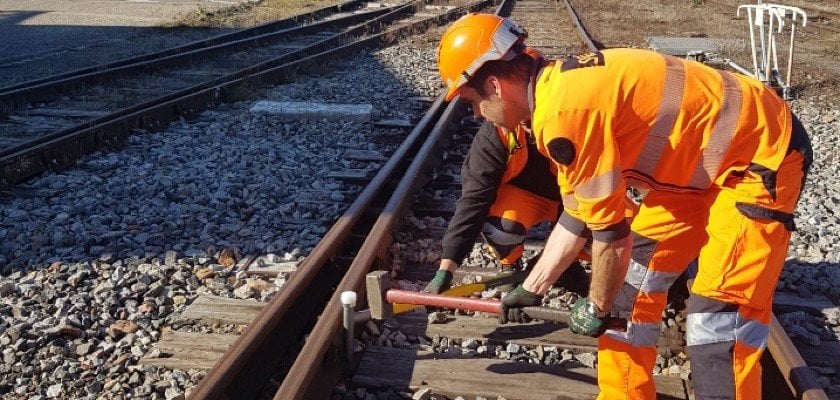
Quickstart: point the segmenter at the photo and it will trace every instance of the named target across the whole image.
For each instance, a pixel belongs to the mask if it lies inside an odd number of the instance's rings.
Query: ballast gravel
[[[350,168],[374,171],[377,166],[341,159],[345,149],[377,150],[387,154],[394,148],[369,140],[371,134],[390,134],[368,123],[281,120],[247,112],[253,101],[242,101],[204,112],[197,120],[176,122],[162,132],[133,135],[123,151],[86,157],[67,171],[45,174],[2,195],[0,213],[0,339],[0,394],[8,399],[127,398],[183,399],[204,373],[138,365],[137,360],[146,353],[189,302],[204,292],[235,298],[246,278],[227,269],[220,261],[222,251],[232,251],[237,259],[250,254],[307,254],[346,206],[319,198],[350,199],[360,189],[328,177],[330,172]],[[840,110],[835,99],[819,98],[796,100],[792,105],[811,134],[816,158],[796,214],[798,232],[794,234],[779,290],[825,296],[836,304],[840,301],[840,243],[837,239],[840,227],[840,176],[834,171],[840,139]],[[417,120],[428,104],[421,98],[438,95],[440,84],[428,61],[434,59],[433,47],[422,40],[359,56],[322,78],[299,77],[298,81],[266,90],[260,100],[371,103],[377,118]],[[790,335],[807,340],[837,340],[840,311],[836,307],[818,315],[780,315]],[[840,396],[840,382],[830,366],[816,366],[821,382],[833,398]],[[424,258],[439,257],[439,243],[427,243]],[[197,271],[206,268],[219,269],[213,278],[197,279]],[[238,297],[255,297],[259,294],[240,289]],[[670,371],[674,367],[666,360],[656,366]],[[368,398],[371,393],[355,391],[354,398]],[[234,331],[236,327],[216,327],[221,331]]]
[[[373,123],[310,120],[288,121],[247,111],[257,99],[221,106],[201,114],[196,120],[175,122],[162,132],[134,135],[122,151],[85,157],[73,169],[43,175],[2,195],[0,213],[0,317],[0,395],[10,399],[184,399],[205,372],[137,365],[167,329],[227,333],[242,329],[236,326],[182,326],[177,316],[202,292],[225,297],[267,299],[284,281],[283,276],[254,288],[245,273],[237,273],[235,262],[250,255],[260,255],[275,262],[295,262],[308,254],[361,188],[330,177],[331,172],[351,170],[375,171],[379,165],[344,159],[345,150],[374,150],[389,156],[395,147],[394,139],[379,141],[375,137],[405,136],[405,129],[375,127]],[[428,106],[427,97],[437,95],[438,86],[426,64],[433,51],[408,44],[369,53],[365,51],[322,77],[299,77],[297,81],[265,90],[259,99],[371,104],[378,119],[417,121]]]

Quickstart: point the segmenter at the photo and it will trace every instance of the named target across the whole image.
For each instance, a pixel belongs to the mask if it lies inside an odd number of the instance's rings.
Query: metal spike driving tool
[[[394,314],[393,303],[432,306],[487,313],[500,314],[504,311],[502,303],[496,299],[483,299],[459,297],[450,295],[392,289],[389,274],[385,270],[368,273],[366,280],[367,297],[372,319],[383,320]],[[536,319],[567,324],[570,318],[570,311],[541,306],[522,307],[522,311],[532,319]],[[607,328],[612,330],[621,331],[626,330],[627,319],[619,317],[608,317]]]

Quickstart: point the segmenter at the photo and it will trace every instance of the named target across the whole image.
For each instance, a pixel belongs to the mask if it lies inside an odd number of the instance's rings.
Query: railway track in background
[[[365,3],[357,0],[351,0],[346,2],[251,28],[247,28],[198,40],[175,47],[88,67],[15,83],[4,87],[0,87],[0,102],[8,109],[10,104],[42,101],[51,98],[51,90],[65,90],[85,85],[95,84],[106,78],[123,75],[131,71],[141,71],[145,69],[155,69],[163,66],[163,59],[168,58],[172,64],[184,60],[190,61],[191,55],[200,55],[201,53],[186,54],[198,50],[206,50],[213,46],[227,46],[233,50],[237,44],[247,46],[249,39],[271,38],[262,35],[279,33],[287,37],[295,34],[287,30],[323,19],[340,17],[341,13],[346,13],[362,9]]]
[[[284,289],[267,304],[192,392],[192,399],[241,398],[256,394],[253,388],[262,387],[261,397],[280,399],[322,399],[336,393],[375,393],[425,390],[450,396],[475,396],[515,398],[550,398],[551,392],[562,386],[564,398],[592,398],[597,391],[594,369],[582,367],[597,347],[596,341],[565,333],[561,326],[542,323],[501,327],[493,320],[480,316],[451,315],[447,324],[429,324],[425,313],[404,314],[381,324],[367,323],[363,333],[354,336],[365,344],[363,351],[343,336],[341,294],[348,291],[359,293],[359,307],[364,308],[365,276],[370,270],[389,269],[393,261],[389,248],[403,237],[405,214],[412,208],[415,217],[447,217],[454,209],[454,201],[445,202],[450,208],[440,207],[440,192],[456,195],[454,174],[440,173],[459,163],[471,136],[463,133],[476,127],[458,125],[467,121],[464,104],[446,103],[439,97],[413,131],[304,262]],[[529,28],[530,42],[553,57],[575,53],[582,48],[595,51],[592,39],[574,40],[575,25],[556,24],[557,17],[568,12],[574,21],[577,17],[570,4],[524,1],[516,3],[502,2],[496,13],[512,16]],[[773,356],[765,379],[773,390],[790,390],[789,398],[824,399],[825,395],[776,320],[771,325],[767,356]],[[657,376],[661,397],[692,399],[691,383],[677,376]],[[546,365],[511,360],[511,353],[547,354],[552,348],[560,359]],[[484,347],[484,353],[461,355],[427,349],[440,347],[443,341],[456,349]],[[423,187],[432,187],[435,206],[410,203]],[[494,347],[508,359],[488,359],[488,346]],[[569,43],[556,43],[558,37],[570,38]],[[358,323],[370,317],[358,312]],[[577,32],[586,33],[583,25],[578,21]],[[428,276],[431,270],[411,274]],[[472,270],[487,277],[492,273]],[[677,353],[668,342],[667,351]],[[417,351],[418,345],[428,350]]]
[[[176,118],[191,119],[208,106],[240,98],[254,87],[285,80],[307,69],[318,68],[339,57],[350,55],[362,48],[389,43],[451,18],[466,9],[449,7],[425,8],[422,0],[384,8],[365,10],[356,2],[313,13],[306,18],[321,18],[316,22],[295,25],[297,20],[289,20],[180,47],[145,56],[114,62],[102,67],[73,72],[0,90],[0,132],[0,186],[16,184],[47,170],[59,170],[73,164],[78,156],[99,150],[118,147],[133,132],[159,131]]]

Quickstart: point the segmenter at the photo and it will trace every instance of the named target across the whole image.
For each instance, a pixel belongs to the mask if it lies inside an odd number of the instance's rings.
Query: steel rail
[[[242,381],[267,381],[273,372],[280,357],[278,353],[283,349],[275,343],[289,334],[283,331],[289,319],[300,312],[301,303],[314,302],[308,295],[318,276],[328,263],[340,250],[354,227],[389,180],[394,179],[400,164],[415,151],[420,142],[443,111],[443,100],[439,98],[376,175],[302,263],[284,288],[275,295],[228,350],[220,361],[207,373],[194,390],[191,399],[225,399],[248,398],[241,391]]]
[[[569,14],[573,24],[574,24],[578,32],[578,34],[581,39],[590,51],[595,52],[602,48],[596,45],[593,39],[584,26],[577,13],[571,4],[570,0],[563,0],[565,6]]]
[[[291,36],[304,35],[333,27],[340,28],[369,20],[392,11],[396,7],[390,7],[349,15],[333,20],[321,21],[306,25],[298,26],[224,42],[189,50],[184,50],[177,53],[164,55],[135,62],[128,62],[106,69],[97,70],[60,79],[50,81],[0,93],[0,108],[12,109],[15,104],[41,102],[56,97],[57,92],[68,90],[84,85],[95,85],[104,79],[111,78],[117,75],[140,71],[150,71],[159,68],[183,63],[194,59],[212,57],[214,53],[231,52],[278,40]]]
[[[439,160],[435,158],[440,151],[441,139],[447,128],[464,109],[458,99],[450,103],[436,124],[380,215],[344,277],[308,337],[300,354],[293,364],[275,395],[273,400],[298,400],[306,398],[320,398],[330,394],[324,390],[331,390],[330,385],[321,385],[320,393],[312,394],[319,388],[313,388],[312,384],[321,372],[321,368],[313,368],[313,366],[322,366],[325,356],[334,343],[342,343],[337,339],[341,333],[343,307],[340,301],[341,292],[352,291],[360,295],[360,302],[365,303],[363,287],[366,275],[387,252],[393,240],[394,229],[403,216],[412,196],[424,183],[422,179],[430,164]],[[514,0],[504,0],[496,9],[497,14],[510,10]],[[432,110],[445,104],[444,95],[440,94]]]
[[[170,122],[179,118],[191,119],[200,111],[227,98],[230,92],[239,87],[261,83],[286,81],[299,71],[311,68],[320,68],[339,57],[355,55],[361,49],[377,45],[391,44],[403,37],[450,19],[458,13],[484,7],[490,0],[482,0],[472,4],[457,8],[440,15],[426,18],[398,28],[375,34],[348,44],[339,45],[354,34],[362,35],[371,31],[377,31],[388,22],[420,6],[422,1],[404,6],[378,18],[373,23],[374,27],[362,26],[324,40],[304,49],[289,53],[274,60],[241,70],[227,76],[150,101],[83,124],[83,128],[66,130],[40,139],[32,143],[4,152],[0,152],[0,186],[21,182],[49,169],[60,169],[72,164],[76,157],[95,151],[118,147],[135,129],[160,130]],[[312,51],[320,51],[324,49],[329,50],[292,61],[286,59],[307,55]]]
[[[319,19],[337,13],[360,7],[365,2],[361,0],[352,0],[346,2],[257,26],[215,36],[159,51],[149,53],[66,72],[24,82],[0,88],[0,103],[5,102],[7,94],[25,88],[59,82],[68,82],[68,78],[95,73],[101,73],[108,70],[193,51],[199,49],[276,31],[277,30],[290,28],[299,23]]]
[[[774,314],[769,325],[769,330],[767,348],[785,379],[795,398],[801,400],[828,400],[827,395],[818,381],[814,372],[810,369],[781,325]]]
[[[319,371],[312,365],[319,365],[330,345],[339,334],[342,323],[341,317],[343,309],[340,300],[341,292],[352,291],[362,294],[365,277],[382,253],[386,254],[393,240],[393,233],[396,226],[402,218],[414,193],[423,185],[421,181],[430,164],[436,161],[435,157],[440,153],[440,149],[444,142],[442,138],[450,124],[465,111],[458,100],[450,103],[435,125],[422,147],[414,157],[413,161],[380,215],[351,265],[310,334],[301,352],[275,395],[273,400],[297,400],[304,399],[310,391],[310,387]],[[437,102],[442,105],[444,96],[442,93],[438,98]]]
[[[145,109],[150,109],[156,105],[202,91],[206,89],[222,90],[247,82],[243,78],[253,77],[264,71],[271,71],[291,64],[295,61],[319,57],[328,58],[330,49],[340,49],[344,42],[357,36],[362,36],[369,32],[377,32],[382,26],[413,11],[418,7],[422,0],[418,0],[394,10],[385,15],[373,19],[366,24],[332,36],[300,49],[289,52],[274,58],[211,80],[129,107],[114,112],[105,116],[86,121],[73,127],[40,137],[22,145],[0,150],[0,158],[32,147],[37,144],[48,142],[56,138],[68,137],[81,130],[111,121]],[[153,121],[141,121],[136,128],[154,130],[162,129],[161,123]],[[188,108],[182,111],[188,113],[192,110]]]

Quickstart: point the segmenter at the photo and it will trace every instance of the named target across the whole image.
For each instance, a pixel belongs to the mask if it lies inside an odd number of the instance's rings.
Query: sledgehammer
[[[502,303],[496,299],[482,299],[457,297],[438,294],[391,289],[390,275],[385,271],[375,271],[366,275],[366,291],[372,319],[384,320],[393,314],[393,303],[409,304],[440,307],[485,313],[500,314],[504,311]],[[567,324],[570,318],[570,311],[541,306],[533,306],[531,307],[523,307],[522,311],[532,319],[537,319]],[[608,317],[607,328],[618,331],[625,331],[627,326],[627,319],[618,317]]]

